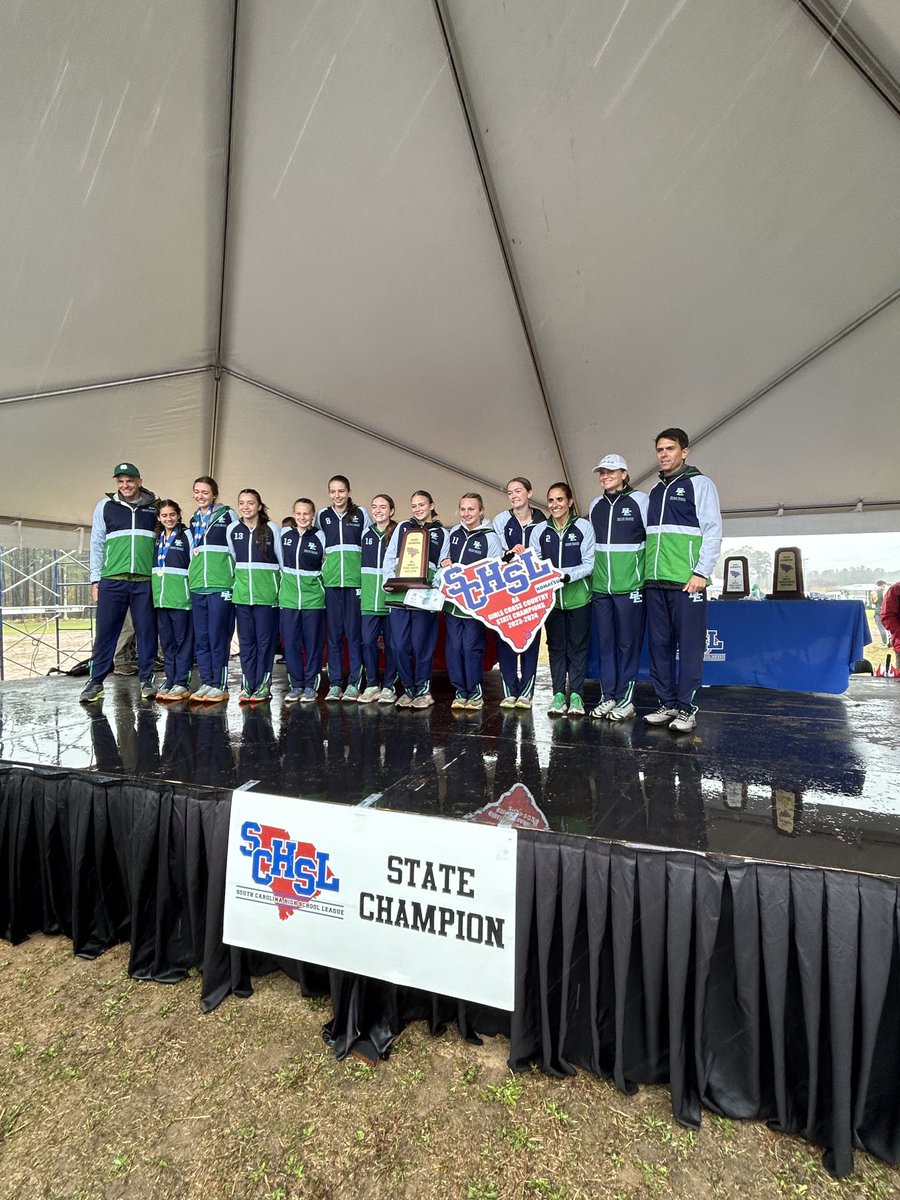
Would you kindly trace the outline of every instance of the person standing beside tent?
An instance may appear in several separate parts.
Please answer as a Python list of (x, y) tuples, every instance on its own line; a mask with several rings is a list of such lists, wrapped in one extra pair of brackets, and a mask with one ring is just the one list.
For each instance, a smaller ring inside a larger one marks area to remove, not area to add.
[(627, 461), (619, 454), (607, 454), (594, 467), (602, 493), (591, 503), (588, 514), (596, 539), (592, 586), (592, 621), (600, 665), (601, 701), (592, 711), (592, 717), (620, 721), (631, 719), (635, 713), (632, 697), (637, 676), (645, 625), (645, 611), (643, 590), (646, 523), (649, 499), (646, 493), (630, 488)]
[(166, 678), (156, 694), (156, 699), (169, 702), (189, 699), (189, 687), (194, 661), (191, 616), (191, 597), (188, 578), (192, 555), (190, 535), (183, 525), (181, 508), (173, 499), (164, 499), (159, 504), (155, 561), (151, 584)]
[[(361, 543), (363, 534), (370, 524), (369, 514), (352, 500), (349, 481), (344, 475), (335, 475), (329, 480), (328, 488), (331, 505), (318, 512), (316, 522), (325, 536), (326, 554), (323, 569), (323, 582), (325, 589), (329, 685), (326, 701), (359, 700), (362, 672), (361, 617), (360, 599), (361, 581)], [(342, 691), (344, 644), (346, 640), (349, 666), (347, 687)]]
[(192, 623), (200, 686), (190, 699), (207, 703), (218, 703), (229, 700), (227, 672), (235, 619), (232, 597), (234, 565), (227, 538), (228, 530), (238, 522), (237, 513), (227, 505), (218, 503), (218, 486), (214, 477), (202, 476), (193, 481), (193, 496), (197, 508), (190, 520), (192, 551), (189, 572)]
[[(541, 511), (531, 506), (530, 502), (533, 491), (531, 483), (526, 477), (517, 477), (509, 481), (506, 491), (511, 507), (496, 516), (492, 524), (503, 548), (509, 552), (520, 554), (534, 541), (536, 546), (538, 533), (547, 518)], [(531, 709), (541, 640), (539, 631), (526, 650), (519, 654), (501, 638), (496, 639), (499, 664), (505, 697), (500, 702), (500, 708)]]
[(873, 612), (875, 624), (882, 639), (882, 647), (888, 647), (891, 643), (891, 638), (882, 620), (881, 611), (884, 601), (887, 585), (887, 581), (883, 579), (876, 580), (876, 590), (873, 599)]
[[(896, 582), (886, 590), (880, 613), (882, 623), (890, 635), (893, 648), (896, 655), (900, 656), (900, 582)], [(896, 664), (892, 669), (892, 673), (898, 673)]]
[(696, 727), (696, 695), (702, 683), (702, 669), (706, 643), (707, 589), (722, 542), (722, 520), (717, 489), (709, 478), (686, 463), (691, 444), (683, 428), (665, 428), (655, 440), (660, 479), (650, 492), (645, 559), (645, 599), (647, 610), (650, 674), (660, 707), (643, 717), (647, 726), (667, 726), (674, 733), (688, 733)]
[(90, 677), (80, 696), (81, 703), (91, 703), (103, 699), (103, 682), (112, 667), (115, 649), (126, 613), (130, 611), (136, 634), (141, 698), (150, 700), (157, 694), (153, 676), (157, 650), (157, 626), (151, 591), (151, 577), (157, 518), (155, 494), (143, 487), (140, 472), (132, 462), (121, 462), (112, 469), (117, 490), (106, 494), (95, 507), (90, 537), (90, 576), (93, 599), (97, 606), (95, 635), (89, 671)]

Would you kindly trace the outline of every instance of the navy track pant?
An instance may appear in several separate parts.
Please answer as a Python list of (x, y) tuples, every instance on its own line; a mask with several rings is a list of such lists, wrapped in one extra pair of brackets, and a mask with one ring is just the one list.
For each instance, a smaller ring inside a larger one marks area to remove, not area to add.
[(192, 606), (191, 613), (194, 636), (194, 647), (201, 685), (227, 689), (227, 675), (231, 641), (235, 626), (234, 604), (221, 592), (209, 593), (191, 592)]
[(278, 636), (278, 624), (279, 610), (271, 606), (235, 604), (235, 610), (244, 688), (251, 692), (270, 682)]
[(689, 711), (696, 707), (694, 699), (702, 684), (702, 668), (706, 642), (707, 598), (706, 590), (689, 594), (680, 590), (647, 587), (645, 591), (647, 618), (650, 678), (660, 703)]
[(582, 696), (590, 638), (592, 608), (590, 604), (572, 609), (552, 608), (545, 624), (552, 683), (554, 693), (566, 694), (568, 681), (568, 691)]
[(287, 672), (291, 688), (318, 688), (322, 664), (325, 617), (325, 609), (281, 609), (279, 622)]
[(396, 605), (390, 607), (389, 615), (391, 644), (397, 672), (406, 692), (413, 696), (430, 691), (433, 661), (438, 635), (438, 614)]
[(602, 698), (630, 702), (638, 673), (640, 656), (645, 630), (645, 608), (643, 591), (635, 591), (630, 593), (613, 595), (594, 592), (592, 599), (594, 633), (599, 657)]
[(540, 647), (541, 635), (539, 630), (530, 646), (522, 654), (518, 653), (497, 634), (496, 641), (499, 665), (505, 696), (532, 698), (533, 694)]
[(457, 693), (470, 698), (480, 698), (484, 671), (483, 660), (487, 629), (479, 620), (447, 614), (446, 619), (446, 636), (445, 653), (447, 669), (450, 680)]
[(362, 650), (367, 686), (379, 686), (379, 636), (383, 640), (385, 663), (383, 687), (392, 687), (397, 676), (388, 614), (373, 615), (364, 613), (361, 617), (361, 628)]
[(152, 679), (157, 653), (157, 628), (156, 611), (153, 605), (150, 580), (140, 581), (100, 579), (94, 641), (90, 669), (90, 679), (94, 682), (102, 682), (111, 669), (116, 646), (127, 613), (130, 609), (136, 637), (139, 674), (141, 680)]
[(329, 685), (341, 686), (343, 678), (343, 647), (346, 638), (349, 664), (348, 683), (359, 687), (362, 673), (360, 596), (358, 590), (353, 588), (325, 587)]
[(159, 642), (162, 647), (166, 684), (187, 686), (191, 678), (194, 659), (192, 622), (190, 609), (157, 608), (157, 621)]

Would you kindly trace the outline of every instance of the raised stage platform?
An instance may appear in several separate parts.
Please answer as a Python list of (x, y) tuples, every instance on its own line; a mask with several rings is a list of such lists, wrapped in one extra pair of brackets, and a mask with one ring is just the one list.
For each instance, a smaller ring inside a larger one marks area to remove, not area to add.
[[(499, 710), (499, 682), (491, 672), (482, 714), (453, 714), (447, 680), (437, 677), (435, 707), (424, 712), (355, 704), (284, 706), (278, 678), (272, 703), (251, 708), (141, 703), (135, 679), (109, 677), (102, 706), (85, 708), (77, 701), (83, 681), (60, 678), (0, 686), (0, 852), (8, 869), (0, 897), (0, 934), (15, 942), (35, 930), (66, 933), (78, 953), (92, 955), (119, 940), (131, 941), (133, 974), (171, 982), (196, 965), (204, 971), (204, 1007), (251, 990), (251, 975), (280, 966), (310, 991), (330, 994), (335, 1016), (326, 1031), (337, 1052), (385, 1053), (407, 1020), (456, 1021), (465, 1036), (504, 1032), (514, 1068), (535, 1061), (560, 1074), (582, 1067), (613, 1078), (624, 1091), (640, 1082), (669, 1081), (676, 1118), (696, 1125), (702, 1105), (729, 1116), (763, 1118), (829, 1148), (825, 1161), (840, 1175), (850, 1170), (854, 1144), (893, 1162), (900, 1160), (900, 799), (896, 784), (900, 721), (900, 681), (859, 678), (842, 697), (736, 688), (706, 688), (694, 735), (546, 715), (550, 680), (542, 679), (533, 712)], [(520, 827), (516, 1010), (510, 1014), (383, 983), (230, 949), (221, 944), (221, 899), (231, 790), (250, 785), (269, 792)], [(654, 706), (648, 686), (639, 685), (638, 712)]]

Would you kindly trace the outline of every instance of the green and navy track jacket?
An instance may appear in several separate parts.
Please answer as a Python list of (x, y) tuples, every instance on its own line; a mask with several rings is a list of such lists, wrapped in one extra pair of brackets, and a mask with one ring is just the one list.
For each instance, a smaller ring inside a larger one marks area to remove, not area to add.
[(117, 493), (107, 493), (96, 505), (92, 520), (89, 560), (90, 581), (95, 584), (102, 578), (137, 576), (149, 580), (152, 571), (157, 519), (155, 494), (142, 487), (134, 503), (126, 501)]
[(332, 506), (320, 510), (316, 518), (316, 524), (325, 537), (325, 559), (323, 567), (323, 583), (326, 588), (341, 587), (359, 589), (361, 585), (361, 545), (362, 535), (371, 523), (368, 512), (363, 507), (357, 507), (352, 516), (337, 512)]
[(694, 467), (686, 467), (677, 475), (670, 478), (662, 476), (649, 495), (645, 560), (645, 581), (647, 586), (682, 587), (693, 574), (709, 579), (719, 555), (722, 538), (722, 521), (717, 490), (711, 480)]
[(153, 601), (155, 608), (162, 608), (186, 610), (192, 608), (188, 577), (192, 554), (190, 534), (181, 523), (174, 530), (174, 537), (170, 542), (168, 533), (164, 530), (157, 536), (154, 551), (154, 564), (151, 579)]
[(532, 540), (536, 543), (541, 527), (547, 520), (546, 514), (530, 506), (530, 519), (527, 525), (522, 525), (512, 509), (505, 510), (496, 516), (492, 523), (493, 528), (505, 549), (510, 549), (516, 545), (531, 546)]
[(387, 614), (386, 594), (383, 586), (384, 582), (383, 565), (390, 540), (385, 531), (380, 532), (373, 523), (364, 531), (361, 542), (361, 611), (362, 615), (379, 616)]
[(603, 493), (592, 501), (588, 514), (595, 536), (595, 541), (592, 592), (605, 594), (628, 594), (644, 586), (646, 527), (649, 498), (647, 494), (627, 486), (613, 495)]
[(325, 539), (321, 531), (313, 527), (303, 530), (288, 528), (281, 530), (282, 571), (278, 597), (279, 607), (283, 609), (300, 610), (322, 610), (325, 606), (322, 570), (325, 553)]
[(228, 530), (239, 522), (235, 511), (226, 505), (214, 505), (206, 522), (197, 510), (193, 515), (190, 522), (192, 553), (189, 574), (189, 590), (201, 593), (227, 592), (232, 589), (234, 578), (234, 563), (227, 537)]
[[(446, 557), (449, 540), (449, 533), (439, 520), (422, 524), (411, 518), (397, 524), (385, 553), (383, 565), (383, 579), (389, 579), (396, 576), (403, 537), (407, 529), (423, 529), (427, 531), (429, 539), (427, 577), (428, 583), (432, 582), (442, 559)], [(387, 606), (402, 605), (406, 594), (406, 589), (386, 593)]]
[(541, 558), (549, 561), (559, 570), (569, 577), (569, 581), (556, 591), (554, 607), (568, 610), (583, 607), (591, 602), (591, 589), (590, 576), (593, 570), (595, 539), (592, 526), (587, 520), (570, 514), (567, 524), (559, 531), (551, 519), (541, 527), (537, 544)]
[(232, 603), (276, 607), (278, 599), (281, 559), (281, 530), (270, 521), (266, 527), (268, 532), (265, 551), (260, 550), (255, 531), (240, 521), (236, 525), (229, 527), (228, 541), (234, 559), (235, 573), (232, 595)]

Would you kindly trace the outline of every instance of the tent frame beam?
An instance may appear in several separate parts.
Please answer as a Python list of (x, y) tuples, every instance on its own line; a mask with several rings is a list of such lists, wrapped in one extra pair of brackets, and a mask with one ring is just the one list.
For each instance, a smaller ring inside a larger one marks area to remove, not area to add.
[(229, 113), (226, 140), (221, 252), (215, 359), (213, 366), (214, 375), (210, 422), (208, 456), (208, 475), (215, 476), (221, 402), (220, 389), (222, 372), (225, 329), (225, 309), (229, 223), (231, 198), (233, 145), (236, 105), (236, 67), (239, 0), (232, 0), (232, 23), (229, 92)]
[(882, 63), (850, 26), (844, 23), (844, 13), (850, 6), (845, 3), (843, 11), (838, 12), (829, 0), (796, 0), (798, 5), (847, 59), (881, 98), (893, 111), (896, 116), (900, 118), (900, 83)]
[[(898, 300), (900, 300), (900, 288), (898, 288), (800, 359), (738, 404), (724, 415), (706, 427), (690, 441), (694, 447), (740, 415), (778, 387)], [(656, 476), (655, 466), (632, 481), (632, 487)]]
[(472, 473), (470, 469), (447, 461), (403, 443), (385, 434), (328, 410), (310, 400), (236, 371), (227, 367), (222, 367), (223, 374), (297, 406), (315, 415), (429, 464), (503, 493), (507, 483)]
[(107, 380), (57, 389), (0, 397), (0, 405), (10, 404), (65, 396), (139, 384), (186, 377), (205, 373), (213, 369), (213, 364), (203, 366), (111, 380)]
[(497, 191), (480, 134), (478, 122), (445, 0), (432, 0), (434, 13), (444, 45), (467, 130), (473, 155), (481, 180), (486, 201), (503, 261), (521, 327), (564, 478), (576, 494), (555, 416), (548, 383), (543, 367), (532, 322), (530, 318)]

